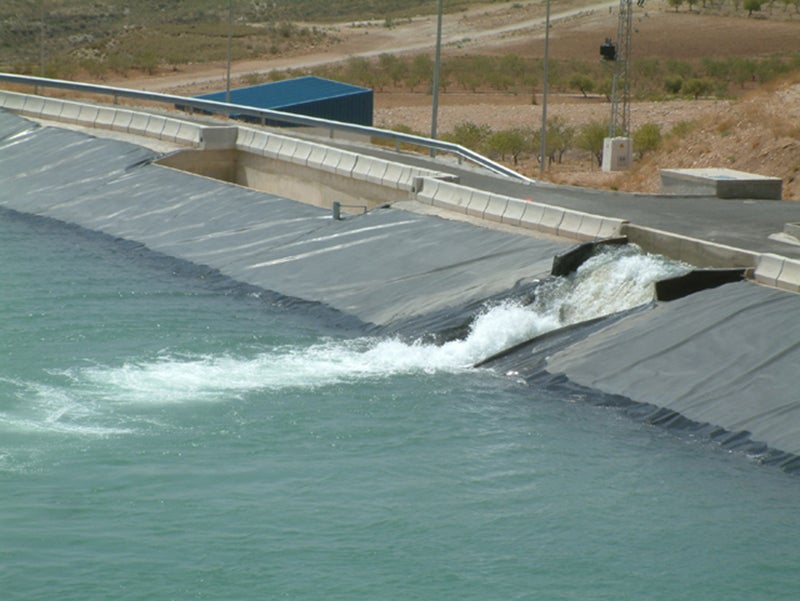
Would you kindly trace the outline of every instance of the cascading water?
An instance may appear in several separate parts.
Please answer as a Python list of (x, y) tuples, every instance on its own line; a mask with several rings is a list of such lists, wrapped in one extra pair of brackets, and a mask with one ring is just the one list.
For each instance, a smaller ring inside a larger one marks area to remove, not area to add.
[(571, 276), (550, 279), (538, 286), (536, 300), (530, 306), (509, 300), (486, 308), (473, 322), (466, 338), (437, 345), (391, 339), (365, 338), (327, 341), (304, 348), (276, 347), (249, 357), (229, 356), (177, 356), (168, 354), (153, 361), (132, 363), (118, 367), (96, 366), (68, 371), (62, 375), (89, 397), (111, 396), (119, 403), (167, 403), (202, 400), (211, 401), (262, 389), (267, 390), (317, 387), (341, 382), (376, 378), (405, 373), (455, 372), (467, 369), (483, 359), (521, 342), (562, 327), (632, 308), (652, 301), (655, 281), (687, 272), (689, 266), (642, 252), (635, 246), (603, 247)]

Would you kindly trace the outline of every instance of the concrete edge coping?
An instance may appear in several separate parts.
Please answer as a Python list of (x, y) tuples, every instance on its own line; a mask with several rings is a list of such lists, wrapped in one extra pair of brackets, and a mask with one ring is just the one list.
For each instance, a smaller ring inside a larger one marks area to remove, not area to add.
[(759, 283), (795, 292), (800, 292), (800, 261), (769, 253), (760, 255), (754, 274), (755, 281)]
[(752, 268), (756, 266), (761, 254), (718, 243), (706, 241), (674, 233), (629, 223), (625, 223), (622, 234), (628, 237), (630, 241), (640, 246), (648, 251), (666, 255), (675, 259), (684, 261), (698, 267), (735, 267)]
[(25, 101), (28, 95), (8, 91), (0, 90), (0, 107), (13, 112), (22, 112), (24, 109)]
[(192, 122), (165, 116), (155, 115), (108, 105), (79, 102), (56, 98), (0, 91), (0, 106), (9, 110), (23, 114), (96, 128), (124, 132), (176, 142), (183, 142), (194, 144), (200, 139), (203, 126)]

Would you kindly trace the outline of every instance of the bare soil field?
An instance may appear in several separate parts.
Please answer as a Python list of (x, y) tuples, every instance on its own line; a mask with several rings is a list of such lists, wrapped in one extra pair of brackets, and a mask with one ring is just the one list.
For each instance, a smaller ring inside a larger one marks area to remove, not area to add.
[[(570, 152), (562, 163), (551, 166), (544, 177), (558, 183), (655, 193), (659, 186), (658, 168), (725, 167), (784, 178), (784, 199), (800, 200), (800, 78), (788, 80), (765, 88), (749, 84), (738, 99), (726, 100), (684, 100), (632, 103), (631, 111), (632, 130), (645, 123), (657, 123), (665, 133), (680, 121), (691, 124), (679, 138), (666, 138), (661, 150), (643, 157), (626, 173), (601, 173), (587, 154)], [(698, 60), (707, 57), (755, 57), (800, 52), (800, 14), (778, 8), (757, 18), (748, 18), (745, 13), (726, 15), (673, 10), (664, 1), (652, 0), (635, 12), (632, 52), (635, 58)], [(445, 16), (443, 28), (443, 61), (450, 55), (473, 53), (542, 57), (544, 48), (544, 2), (516, 2), (490, 5), (462, 13)], [(356, 56), (373, 57), (385, 52), (402, 53), (433, 52), (436, 18), (428, 15), (386, 27), (384, 23), (349, 23), (326, 27), (334, 40), (326, 49), (235, 64), (232, 72), (242, 86), (246, 75), (279, 69), (311, 67)], [(550, 57), (561, 59), (599, 60), (599, 46), (606, 37), (616, 38), (618, 2), (593, 2), (586, 0), (566, 0), (558, 2), (551, 16)], [(440, 135), (467, 121), (498, 129), (541, 122), (541, 97), (534, 105), (530, 95), (440, 93), (438, 128)], [(430, 131), (431, 95), (388, 90), (376, 91), (375, 124), (380, 127), (406, 126), (421, 132)], [(154, 76), (107, 82), (128, 87), (192, 94), (223, 87), (225, 65), (197, 65)], [(603, 97), (584, 98), (578, 94), (548, 96), (548, 116), (560, 116), (573, 125), (608, 119), (611, 105)], [(531, 178), (539, 176), (539, 164), (532, 160), (513, 167)]]

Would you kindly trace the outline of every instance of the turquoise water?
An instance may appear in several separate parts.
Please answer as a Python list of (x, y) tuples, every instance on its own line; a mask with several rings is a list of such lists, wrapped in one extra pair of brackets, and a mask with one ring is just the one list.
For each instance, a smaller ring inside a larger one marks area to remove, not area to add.
[(466, 368), (476, 349), (452, 346), (448, 352), (398, 341), (358, 338), (316, 316), (125, 244), (87, 234), (60, 224), (0, 213), (0, 598), (6, 600), (59, 599), (404, 599), (439, 600), (551, 599), (558, 600), (790, 599), (800, 597), (798, 478), (755, 463), (746, 456), (633, 421), (613, 409), (593, 407), (573, 392), (531, 389), (499, 375)]

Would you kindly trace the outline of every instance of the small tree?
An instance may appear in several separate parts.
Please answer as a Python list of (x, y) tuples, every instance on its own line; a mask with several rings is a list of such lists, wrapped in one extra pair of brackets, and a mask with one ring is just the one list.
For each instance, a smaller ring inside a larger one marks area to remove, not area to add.
[(518, 163), (519, 155), (530, 148), (529, 136), (521, 129), (516, 128), (514, 129), (506, 129), (498, 131), (490, 135), (486, 142), (486, 147), (491, 154), (498, 153), (503, 161), (507, 153), (512, 156), (515, 167)]
[(455, 127), (453, 131), (449, 134), (442, 136), (443, 139), (476, 151), (480, 151), (492, 130), (486, 125), (478, 125), (472, 122), (463, 122)]
[(692, 96), (696, 100), (701, 96), (705, 96), (713, 89), (713, 85), (709, 80), (705, 79), (694, 78), (685, 82), (681, 87), (681, 91)]
[(633, 146), (638, 152), (641, 159), (645, 153), (657, 150), (661, 143), (662, 139), (661, 129), (659, 125), (651, 123), (647, 123), (639, 127), (633, 134)]
[(760, 11), (764, 0), (744, 0), (743, 8), (748, 11), (748, 17), (752, 16), (752, 13)]
[(668, 4), (673, 7), (674, 7), (676, 12), (678, 12), (679, 8), (683, 3), (684, 0), (668, 0)]
[(598, 166), (602, 165), (603, 147), (605, 138), (608, 136), (609, 127), (607, 123), (597, 122), (591, 122), (581, 127), (576, 140), (576, 147), (591, 153), (597, 161)]
[(568, 83), (570, 88), (579, 90), (583, 95), (585, 99), (590, 92), (594, 91), (595, 84), (594, 80), (590, 76), (579, 73), (575, 73), (571, 77)]

